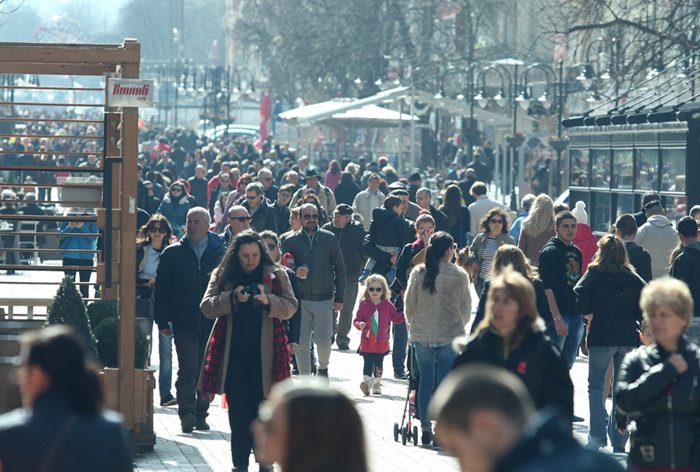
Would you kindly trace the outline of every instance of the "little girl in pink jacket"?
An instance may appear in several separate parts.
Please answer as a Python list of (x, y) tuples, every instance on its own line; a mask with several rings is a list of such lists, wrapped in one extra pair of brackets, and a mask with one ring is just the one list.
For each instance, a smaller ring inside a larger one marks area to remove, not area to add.
[(360, 387), (364, 395), (375, 394), (381, 395), (381, 379), (383, 371), (383, 359), (389, 351), (389, 334), (391, 323), (399, 324), (405, 321), (403, 313), (397, 311), (394, 305), (389, 300), (390, 292), (385, 278), (377, 273), (368, 277), (365, 282), (365, 291), (358, 307), (354, 322), (355, 327), (362, 331), (359, 352), (364, 357), (363, 378)]

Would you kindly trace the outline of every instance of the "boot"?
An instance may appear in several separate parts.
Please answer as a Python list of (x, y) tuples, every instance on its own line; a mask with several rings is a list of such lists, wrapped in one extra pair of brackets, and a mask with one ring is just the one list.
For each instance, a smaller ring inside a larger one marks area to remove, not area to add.
[(381, 376), (377, 376), (375, 375), (371, 389), (371, 393), (375, 395), (381, 395)]
[(364, 395), (367, 396), (370, 394), (370, 389), (372, 385), (372, 377), (370, 376), (365, 375), (364, 377), (363, 375), (363, 380), (360, 385), (360, 388)]

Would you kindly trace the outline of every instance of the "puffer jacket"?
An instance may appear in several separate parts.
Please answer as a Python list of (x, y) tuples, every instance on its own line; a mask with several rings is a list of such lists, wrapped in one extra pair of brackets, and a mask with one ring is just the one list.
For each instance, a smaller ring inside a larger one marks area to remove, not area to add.
[(614, 346), (639, 346), (639, 337), (637, 332), (638, 324), (641, 319), (641, 310), (639, 304), (641, 293), (646, 284), (640, 276), (631, 270), (615, 273), (601, 271), (595, 268), (590, 268), (577, 283), (573, 290), (577, 294), (576, 308), (581, 315), (593, 314), (587, 341), (589, 347)]
[(659, 345), (642, 346), (627, 355), (622, 363), (620, 377), (615, 389), (617, 407), (631, 416), (629, 464), (645, 467), (675, 468), (688, 467), (695, 471), (700, 469), (700, 349), (683, 337), (678, 342), (678, 351), (688, 364), (688, 370), (680, 376), (674, 366), (667, 361), (671, 353)]
[(97, 245), (97, 237), (77, 236), (73, 236), (73, 234), (87, 233), (88, 234), (97, 234), (98, 230), (97, 225), (93, 222), (83, 222), (82, 226), (75, 228), (70, 226), (66, 223), (64, 227), (60, 230), (61, 235), (59, 239), (59, 248), (66, 250), (86, 250), (94, 252), (66, 252), (62, 253), (62, 257), (74, 259), (87, 260), (92, 261), (96, 253)]
[(342, 304), (345, 292), (346, 274), (344, 261), (335, 235), (329, 231), (319, 228), (315, 234), (310, 235), (303, 229), (295, 232), (282, 242), (282, 253), (291, 253), (294, 257), (295, 263), (297, 268), (302, 265), (306, 265), (310, 269), (307, 279), (297, 279), (302, 300), (319, 301), (331, 299)]
[(640, 227), (634, 241), (648, 251), (651, 257), (652, 277), (657, 278), (668, 274), (670, 263), (669, 259), (672, 252), (679, 242), (677, 234), (670, 221), (664, 215), (652, 215), (647, 220), (647, 222)]

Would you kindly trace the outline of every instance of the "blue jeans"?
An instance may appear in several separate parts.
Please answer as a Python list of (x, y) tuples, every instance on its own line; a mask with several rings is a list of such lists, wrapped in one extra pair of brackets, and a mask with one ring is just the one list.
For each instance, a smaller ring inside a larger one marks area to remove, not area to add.
[(579, 347), (584, 333), (583, 317), (579, 315), (561, 315), (566, 324), (568, 329), (568, 336), (553, 336), (552, 341), (562, 354), (570, 370), (572, 366), (573, 366), (577, 356)]
[(393, 334), (392, 357), (392, 362), (394, 374), (402, 374), (406, 372), (405, 361), (406, 363), (406, 354), (408, 339), (408, 335), (406, 322), (398, 324), (393, 324), (392, 329)]
[(159, 342), (159, 375), (158, 379), (160, 398), (162, 399), (170, 395), (171, 395), (172, 379), (172, 347), (173, 337), (164, 335), (159, 332), (158, 336)]
[(628, 433), (621, 434), (616, 431), (615, 417), (616, 407), (614, 394), (606, 434), (605, 415), (605, 403), (604, 392), (606, 372), (611, 360), (613, 361), (614, 376), (613, 385), (617, 384), (621, 362), (626, 354), (632, 351), (634, 347), (622, 346), (608, 346), (604, 347), (589, 347), (589, 365), (588, 385), (590, 417), (589, 444), (596, 447), (603, 447), (607, 445), (607, 438), (609, 437), (613, 448), (624, 448), (628, 438)]
[(452, 347), (451, 343), (443, 344), (413, 342), (420, 379), (418, 389), (418, 415), (423, 430), (431, 429), (431, 424), (428, 412), (428, 406), (434, 392), (451, 369), (457, 354)]

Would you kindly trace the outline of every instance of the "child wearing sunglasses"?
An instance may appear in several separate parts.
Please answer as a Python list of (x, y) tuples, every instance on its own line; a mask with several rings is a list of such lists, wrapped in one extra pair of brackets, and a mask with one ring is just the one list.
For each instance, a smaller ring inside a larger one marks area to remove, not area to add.
[(365, 289), (358, 307), (353, 325), (362, 332), (360, 346), (358, 352), (364, 357), (363, 378), (360, 388), (364, 395), (374, 394), (381, 395), (381, 380), (383, 372), (383, 359), (389, 351), (389, 334), (391, 323), (399, 324), (405, 321), (403, 313), (397, 311), (394, 305), (389, 299), (390, 293), (386, 279), (378, 274), (372, 274), (365, 280)]

